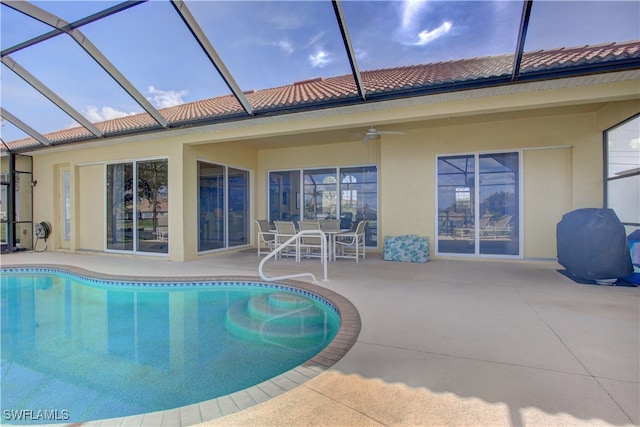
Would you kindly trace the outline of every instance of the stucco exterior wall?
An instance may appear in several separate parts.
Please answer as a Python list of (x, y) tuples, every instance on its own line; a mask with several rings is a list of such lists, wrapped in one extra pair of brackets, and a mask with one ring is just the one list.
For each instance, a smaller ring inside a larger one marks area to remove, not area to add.
[[(384, 138), (381, 145), (381, 189), (384, 199), (384, 213), (380, 219), (382, 235), (394, 235), (411, 233), (435, 237), (436, 182), (435, 167), (436, 155), (514, 150), (523, 152), (523, 169), (521, 175), (523, 182), (523, 233), (525, 258), (556, 258), (555, 226), (565, 212), (584, 207), (602, 207), (603, 176), (602, 124), (598, 124), (598, 112), (579, 114), (561, 114), (549, 109), (549, 115), (539, 114), (530, 118), (525, 117), (513, 119), (419, 128), (400, 138)], [(625, 102), (614, 108), (611, 104), (607, 108), (608, 114), (617, 117), (618, 121), (625, 119), (632, 105)], [(617, 110), (615, 115), (610, 109)]]
[(556, 244), (555, 233), (557, 224), (565, 213), (572, 210), (572, 148), (550, 148), (552, 149), (531, 150), (523, 151), (523, 223), (524, 255), (529, 258), (553, 258), (556, 254)]
[[(81, 145), (77, 148), (42, 154), (38, 152), (33, 154), (34, 178), (38, 180), (38, 185), (34, 189), (34, 221), (45, 221), (52, 224), (52, 233), (49, 250), (60, 250), (60, 232), (58, 224), (60, 205), (58, 201), (59, 185), (58, 170), (63, 166), (69, 166), (71, 186), (72, 235), (69, 250), (104, 251), (105, 245), (104, 233), (105, 221), (105, 164), (109, 163), (156, 158), (167, 158), (169, 165), (168, 177), (170, 183), (169, 196), (169, 229), (182, 227), (180, 198), (182, 185), (182, 145), (171, 139), (163, 140), (133, 142), (126, 145), (116, 145), (83, 149)], [(177, 238), (169, 247), (169, 258), (177, 260), (184, 258), (182, 240)]]
[[(76, 225), (72, 230), (72, 236), (77, 236), (76, 240), (72, 237), (70, 250), (78, 249), (96, 251), (103, 251), (105, 247), (105, 221), (106, 203), (104, 191), (97, 190), (106, 188), (105, 169), (104, 164), (95, 164), (75, 167), (75, 173), (71, 173), (75, 178), (76, 185), (71, 187), (77, 190), (72, 194), (71, 201), (72, 218), (77, 218), (71, 223)], [(55, 211), (59, 210), (61, 206), (57, 206)], [(59, 237), (60, 233), (58, 231), (55, 235)]]

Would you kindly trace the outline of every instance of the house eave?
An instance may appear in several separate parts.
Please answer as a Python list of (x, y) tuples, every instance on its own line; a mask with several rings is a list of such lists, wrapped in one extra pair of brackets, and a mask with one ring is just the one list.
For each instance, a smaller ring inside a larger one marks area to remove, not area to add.
[[(148, 140), (181, 137), (184, 143), (194, 144), (244, 140), (281, 134), (286, 134), (368, 126), (374, 123), (396, 123), (406, 121), (437, 119), (445, 117), (481, 114), (587, 103), (607, 102), (628, 99), (640, 99), (640, 93), (637, 89), (640, 78), (640, 69), (633, 69), (607, 73), (599, 73), (538, 81), (493, 85), (486, 87), (469, 87), (454, 91), (444, 90), (436, 92), (407, 94), (401, 98), (372, 97), (363, 102), (353, 98), (339, 99), (321, 103), (311, 103), (289, 109), (283, 108), (257, 110), (255, 116), (248, 116), (244, 114), (173, 125), (167, 129), (144, 129), (123, 135), (112, 134), (100, 139), (90, 137), (70, 143), (59, 142), (50, 147), (21, 150), (25, 154), (44, 154), (61, 150), (71, 150), (99, 146), (123, 144)], [(290, 125), (283, 131), (282, 122)], [(588, 86), (590, 91), (579, 91)]]

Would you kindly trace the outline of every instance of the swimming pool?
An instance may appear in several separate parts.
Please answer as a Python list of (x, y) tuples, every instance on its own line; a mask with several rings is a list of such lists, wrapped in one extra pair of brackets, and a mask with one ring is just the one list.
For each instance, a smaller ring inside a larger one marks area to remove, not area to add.
[[(325, 289), (307, 284), (275, 284), (246, 279), (224, 280), (123, 280), (105, 276), (96, 277), (82, 270), (54, 267), (8, 268), (2, 269), (2, 416), (5, 423), (33, 424), (56, 422), (77, 422), (142, 414), (153, 425), (161, 414), (162, 424), (176, 424), (168, 420), (177, 417), (182, 425), (214, 418), (263, 401), (305, 381), (337, 361), (352, 345), (359, 330), (357, 311), (342, 297)], [(347, 314), (352, 325), (357, 320), (357, 330), (342, 330), (340, 316)]]

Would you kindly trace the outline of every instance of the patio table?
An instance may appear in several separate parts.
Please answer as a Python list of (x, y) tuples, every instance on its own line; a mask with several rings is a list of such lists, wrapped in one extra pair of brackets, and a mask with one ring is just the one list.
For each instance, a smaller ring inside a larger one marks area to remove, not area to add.
[(332, 261), (336, 260), (335, 254), (336, 238), (338, 235), (352, 231), (349, 229), (321, 229), (328, 237), (328, 259)]

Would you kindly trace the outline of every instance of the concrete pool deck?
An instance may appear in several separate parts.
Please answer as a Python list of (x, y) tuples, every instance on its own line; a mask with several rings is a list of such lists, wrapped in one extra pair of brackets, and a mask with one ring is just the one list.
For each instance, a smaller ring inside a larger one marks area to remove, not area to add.
[[(527, 426), (640, 425), (640, 288), (579, 285), (558, 273), (558, 263), (545, 261), (508, 261), (432, 260), (425, 264), (387, 263), (373, 253), (363, 262), (340, 260), (329, 264), (329, 281), (317, 283), (347, 298), (359, 311), (362, 327), (355, 345), (333, 366), (298, 386), (254, 406), (199, 424), (203, 426), (428, 426)], [(2, 264), (56, 264), (71, 265), (100, 273), (134, 276), (257, 276), (257, 253), (244, 250), (181, 264), (154, 257), (135, 258), (114, 255), (22, 252), (2, 256)], [(267, 263), (267, 276), (310, 271), (320, 278), (322, 270), (319, 261), (278, 260)]]

